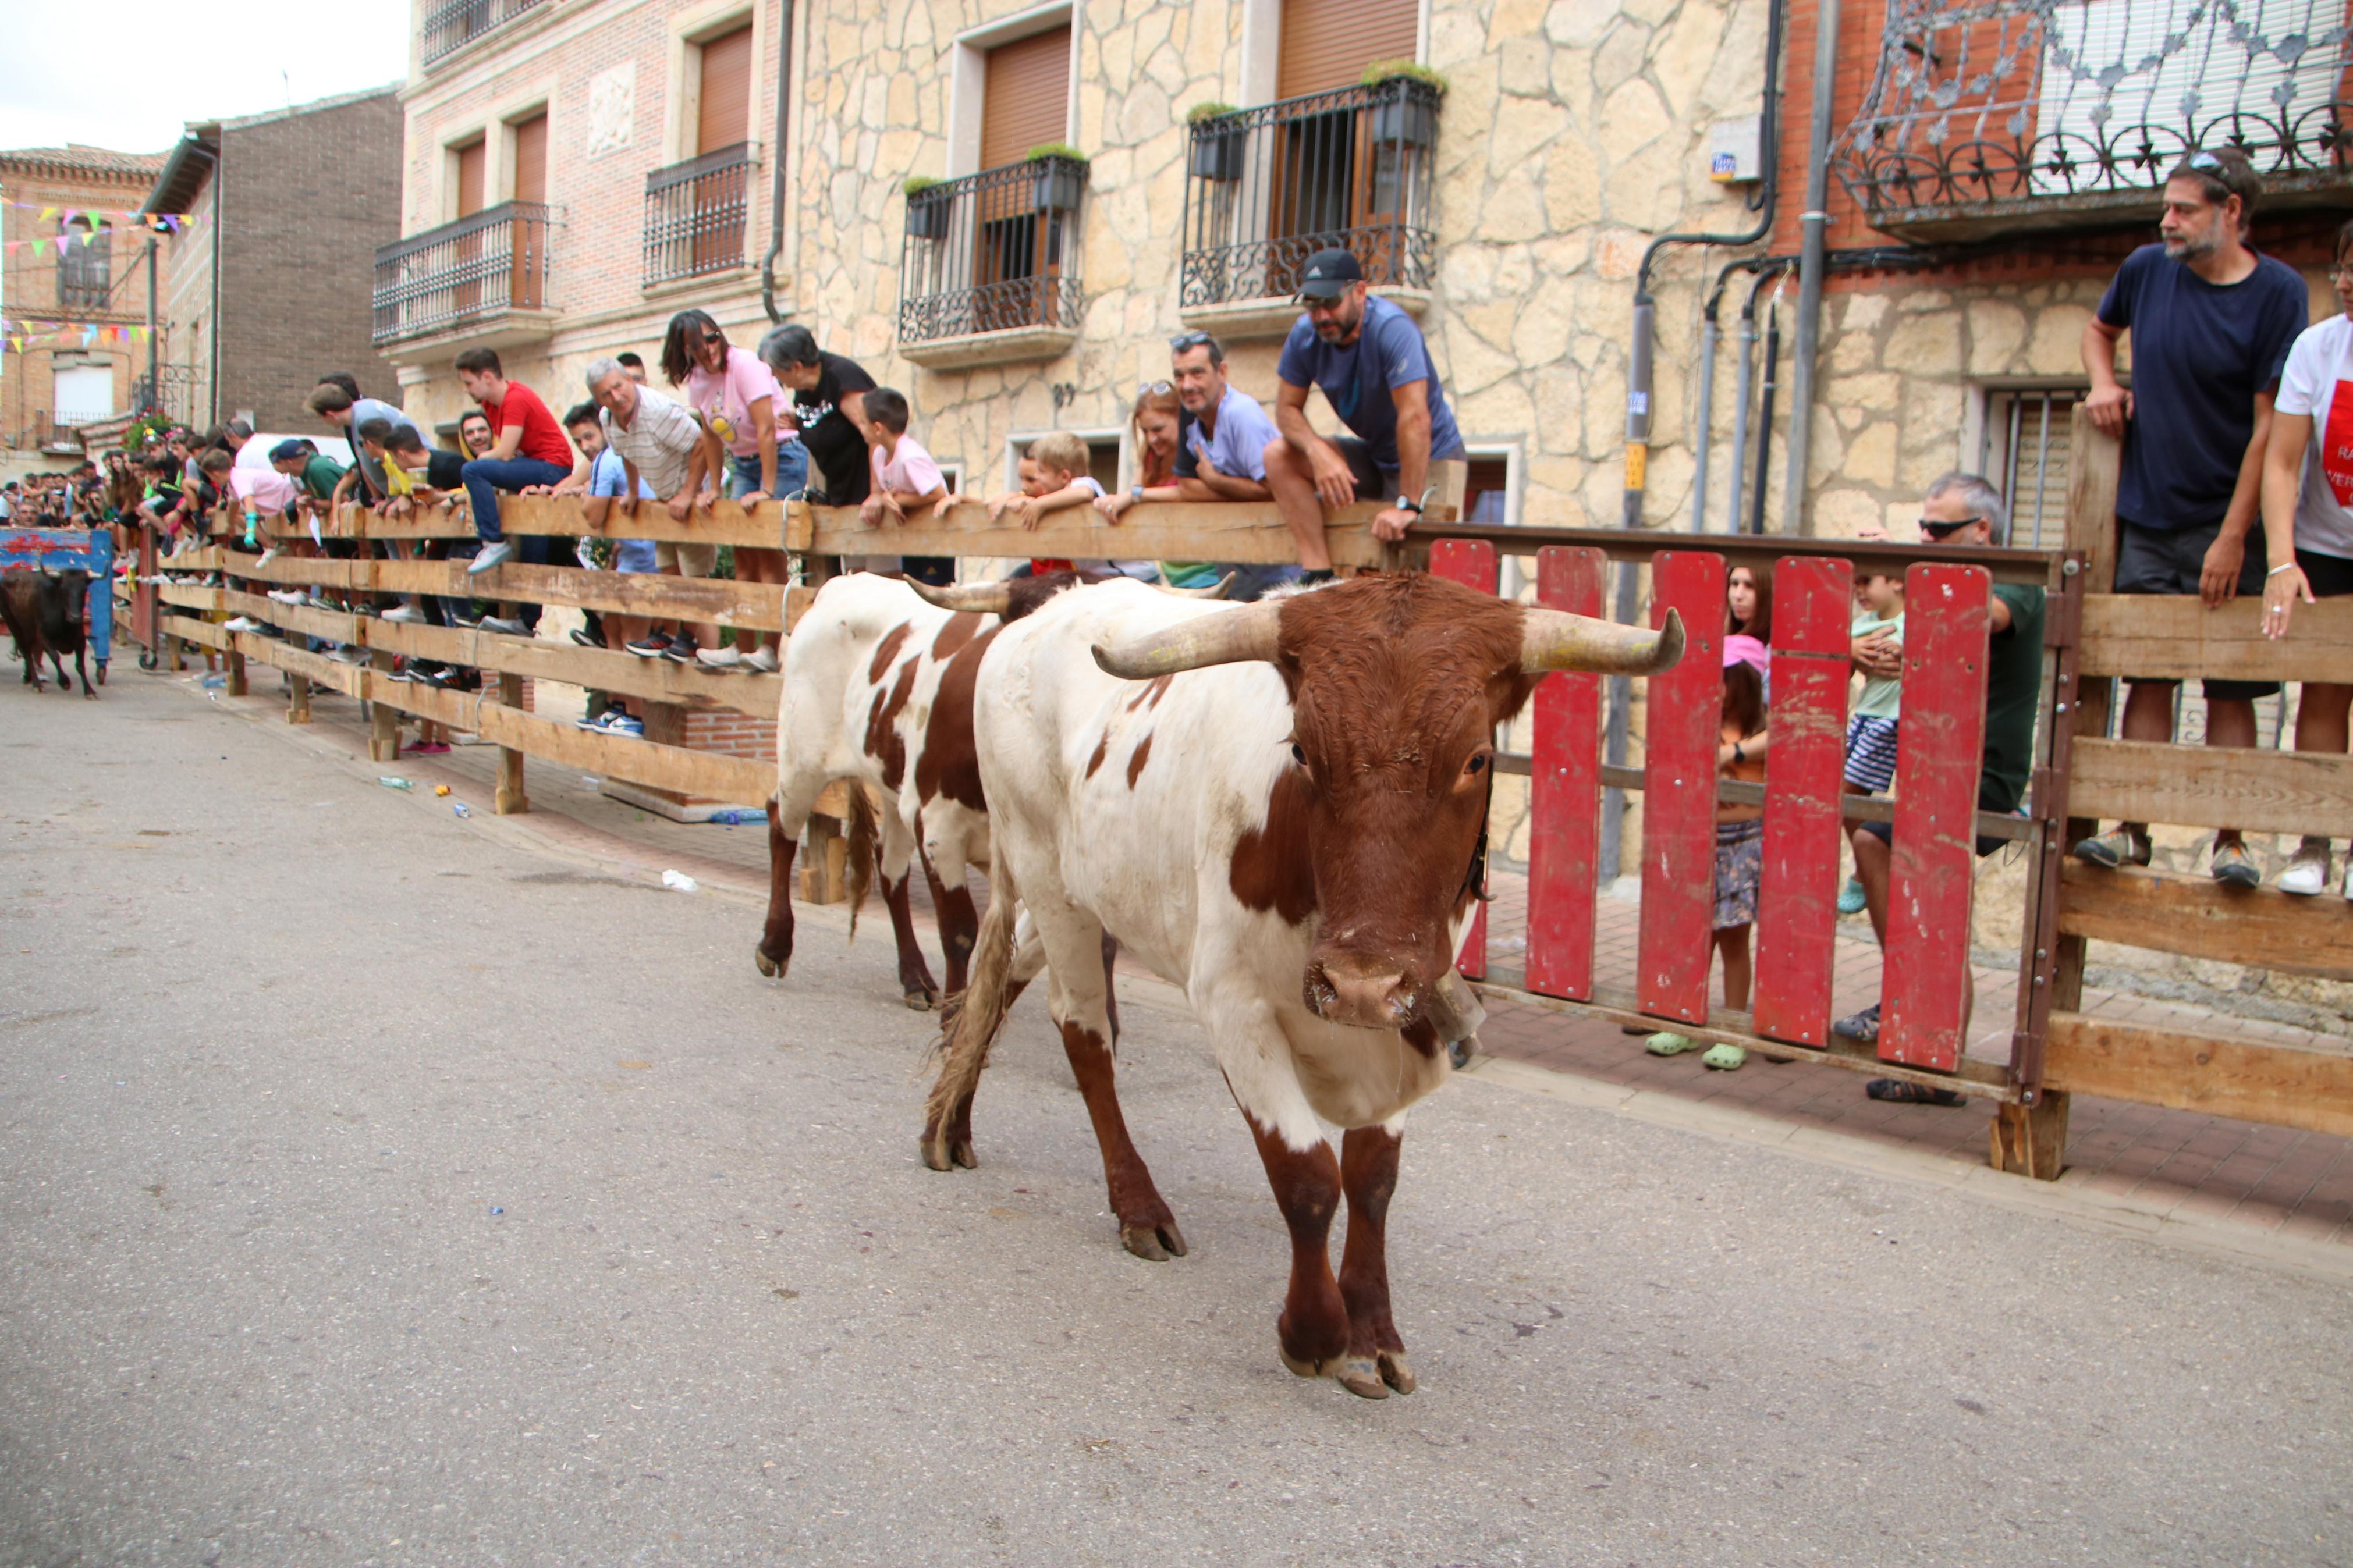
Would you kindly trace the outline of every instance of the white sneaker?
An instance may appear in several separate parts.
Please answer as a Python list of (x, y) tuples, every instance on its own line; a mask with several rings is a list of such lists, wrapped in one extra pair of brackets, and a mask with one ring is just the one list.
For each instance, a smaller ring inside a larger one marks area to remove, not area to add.
[[(2300, 896), (2315, 896), (2326, 891), (2329, 879), (2330, 858), (2327, 849), (2315, 852), (2299, 849), (2279, 879), (2277, 885), (2281, 892)], [(2348, 875), (2353, 875), (2353, 868), (2349, 868)]]
[(327, 655), (332, 661), (346, 664), (364, 664), (369, 662), (370, 656), (364, 648), (352, 645), (343, 645)]
[(274, 545), (262, 550), (256, 563), (258, 567), (266, 567), (276, 558), (278, 552)]
[(427, 620), (424, 613), (417, 606), (404, 603), (382, 614), (379, 618), (385, 621), (402, 624), (423, 624)]
[(267, 592), (266, 596), (272, 601), (290, 605), (301, 605), (305, 601), (305, 595), (299, 590), (273, 590)]
[(764, 645), (744, 659), (745, 668), (763, 673), (776, 673), (780, 667), (778, 658), (775, 650)]
[(261, 623), (241, 615), (223, 624), (224, 629), (232, 632), (249, 632), (260, 630)]
[(739, 669), (745, 662), (737, 649), (731, 645), (716, 649), (699, 650), (696, 656), (698, 662), (704, 668), (722, 670)]

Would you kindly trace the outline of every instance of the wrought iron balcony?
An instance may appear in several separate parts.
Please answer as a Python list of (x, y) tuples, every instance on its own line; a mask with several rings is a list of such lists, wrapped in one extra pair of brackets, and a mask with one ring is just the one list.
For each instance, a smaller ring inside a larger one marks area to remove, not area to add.
[(373, 340), (379, 346), (411, 339), (479, 331), (518, 313), (547, 310), (551, 208), (544, 204), (508, 202), (379, 248), (375, 258)]
[(1342, 247), (1356, 254), (1370, 284), (1414, 289), (1430, 288), (1437, 253), (1432, 226), (1433, 166), (1440, 97), (1436, 86), (1398, 77), (1370, 87), (1356, 87), (1277, 102), (1198, 122), (1191, 127), (1184, 216), (1180, 308), (1211, 307), (1291, 298), (1306, 258), (1319, 249)]
[[(908, 356), (926, 364), (979, 363), (994, 359), (1046, 357), (1074, 341), (1082, 312), (1080, 211), (1089, 165), (1069, 157), (1047, 157), (986, 171), (922, 189), (909, 196), (902, 264), (898, 337)], [(1019, 342), (976, 345), (968, 355), (954, 342), (982, 334), (1016, 334)]]
[(542, 0), (446, 0), (427, 9), (422, 28), (421, 51), (423, 64), (430, 66), (470, 41), (540, 4)]
[(647, 177), (643, 237), (643, 283), (648, 287), (743, 266), (746, 261), (744, 238), (751, 159), (749, 143), (740, 143), (649, 173)]
[(2353, 54), (2353, 17), (2345, 0), (1893, 0), (1875, 75), (1834, 154), (1833, 168), (1874, 227), (1911, 239), (1966, 239), (2021, 229), (2130, 226), (2157, 214), (2165, 176), (2193, 149), (2237, 146), (2265, 178), (2265, 207), (2341, 204), (2353, 181), (2353, 109), (2342, 89)]

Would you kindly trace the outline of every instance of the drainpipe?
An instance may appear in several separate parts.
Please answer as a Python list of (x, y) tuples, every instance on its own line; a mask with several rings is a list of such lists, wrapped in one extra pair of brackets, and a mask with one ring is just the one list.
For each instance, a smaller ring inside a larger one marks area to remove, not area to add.
[[(1787, 279), (1785, 271), (1768, 300), (1757, 426), (1755, 475), (1751, 501), (1752, 514), (1746, 531), (1757, 535), (1764, 534), (1773, 421), (1781, 334), (1778, 318), (1779, 299)], [(1736, 532), (1740, 530), (1737, 515), (1733, 520)]]
[(147, 291), (146, 318), (148, 350), (148, 382), (151, 398), (155, 406), (161, 406), (159, 363), (156, 241), (152, 233), (146, 247), (145, 261)]
[[(1736, 381), (1736, 409), (1728, 488), (1727, 532), (1740, 532), (1746, 474), (1746, 455), (1749, 445), (1754, 363), (1757, 345), (1756, 311), (1757, 298), (1766, 283), (1788, 267), (1788, 258), (1753, 258), (1735, 265), (1748, 268), (1757, 273), (1747, 290), (1740, 314)], [(1732, 267), (1719, 281), (1719, 292), (1727, 281)]]
[[(1651, 268), (1662, 249), (1673, 245), (1746, 246), (1763, 240), (1771, 233), (1776, 215), (1778, 185), (1777, 127), (1778, 72), (1786, 0), (1770, 0), (1760, 102), (1761, 181), (1748, 205), (1759, 216), (1754, 228), (1739, 234), (1672, 234), (1655, 237), (1643, 252), (1635, 280), (1632, 342), (1630, 348), (1622, 527), (1641, 529), (1647, 477), (1648, 439), (1651, 426), (1651, 366), (1655, 309), (1648, 286)], [(1617, 675), (1609, 679), (1604, 755), (1610, 764), (1623, 766), (1629, 752), (1631, 679)], [(1624, 791), (1613, 788), (1605, 791), (1598, 861), (1598, 876), (1606, 884), (1620, 874)], [(1636, 568), (1626, 564), (1618, 568), (1611, 618), (1631, 625), (1639, 608)]]
[(786, 160), (790, 117), (795, 0), (780, 0), (779, 56), (777, 106), (772, 155), (774, 162), (771, 209), (772, 226), (771, 242), (760, 269), (763, 309), (771, 323), (782, 322), (784, 317), (776, 306), (775, 268), (785, 244), (785, 202), (787, 174)]
[(1825, 261), (1826, 205), (1841, 0), (1818, 0), (1805, 205), (1800, 216), (1801, 253), (1787, 469), (1783, 531), (1806, 536), (1813, 534), (1813, 521), (1805, 504), (1810, 423), (1815, 400), (1816, 363)]

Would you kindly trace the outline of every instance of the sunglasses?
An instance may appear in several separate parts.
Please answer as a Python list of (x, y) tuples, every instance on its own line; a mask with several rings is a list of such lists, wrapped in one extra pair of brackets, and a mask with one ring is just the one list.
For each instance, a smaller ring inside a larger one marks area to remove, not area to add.
[(1986, 520), (1982, 515), (1952, 521), (1938, 521), (1921, 518), (1918, 522), (1919, 529), (1932, 541), (1941, 542), (1960, 530)]
[(1207, 331), (1196, 330), (1187, 331), (1170, 340), (1171, 353), (1181, 353), (1193, 348), (1208, 344), (1215, 341), (1212, 335)]
[(1170, 394), (1174, 389), (1171, 383), (1166, 380), (1138, 383), (1135, 395), (1140, 398), (1148, 395)]

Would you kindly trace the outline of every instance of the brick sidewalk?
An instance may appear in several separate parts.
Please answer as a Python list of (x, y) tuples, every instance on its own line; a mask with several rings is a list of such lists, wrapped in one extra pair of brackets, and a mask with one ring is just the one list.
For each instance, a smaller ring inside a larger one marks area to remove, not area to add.
[[(2081, 1096), (2072, 1109), (2067, 1169), (2059, 1183), (2130, 1199), (2135, 1207), (2158, 1215), (2220, 1219), (2268, 1234), (2353, 1246), (2353, 1140)], [(1717, 1104), (1976, 1166), (1986, 1163), (1992, 1103), (1974, 1098), (1958, 1109), (1883, 1104), (1865, 1098), (1862, 1074), (1812, 1062), (1776, 1066), (1756, 1057), (1737, 1072), (1703, 1068), (1697, 1052), (1656, 1058), (1613, 1023), (1504, 1002), (1493, 1004), (1480, 1040), (1486, 1052), (1587, 1079)], [(533, 813), (520, 821), (551, 847), (653, 871), (673, 867), (712, 883), (765, 897), (768, 872), (765, 827), (677, 824), (601, 795), (576, 771), (533, 760), (526, 775)], [(2083, 1010), (2106, 1017), (2342, 1049), (2342, 1042), (2181, 1004), (2087, 989)], [(497, 751), (479, 745), (384, 767), (426, 784), (447, 782), (486, 814)], [(2015, 999), (2016, 973), (1979, 966), (1970, 1055), (2006, 1061)], [(1833, 1004), (1840, 1015), (1877, 998), (1878, 953), (1866, 928), (1852, 921), (1840, 928)], [(1606, 898), (1599, 904), (1596, 973), (1606, 981), (1631, 984), (1638, 906)], [(1491, 916), (1490, 959), (1516, 967), (1525, 917), (1525, 879), (1497, 871)], [(335, 737), (364, 758), (367, 738), (354, 702), (324, 692), (314, 694), (314, 735)], [(280, 710), (275, 697), (219, 700), (266, 721)], [(913, 900), (934, 963), (939, 952), (920, 879)]]

